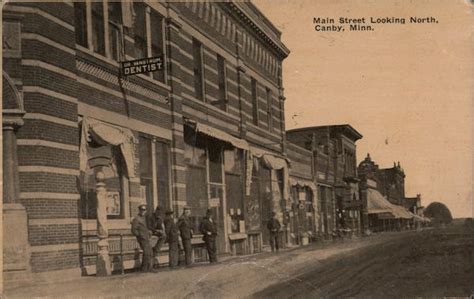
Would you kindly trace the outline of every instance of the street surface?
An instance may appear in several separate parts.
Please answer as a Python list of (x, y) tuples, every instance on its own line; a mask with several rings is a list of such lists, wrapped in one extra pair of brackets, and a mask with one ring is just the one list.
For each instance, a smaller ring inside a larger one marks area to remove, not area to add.
[(200, 264), (172, 271), (165, 269), (150, 274), (134, 273), (103, 278), (85, 277), (65, 282), (52, 282), (48, 284), (32, 284), (25, 286), (6, 286), (5, 297), (9, 298), (47, 296), (61, 297), (68, 296), (94, 297), (103, 296), (150, 296), (162, 298), (269, 298), (364, 297), (401, 297), (468, 296), (474, 293), (474, 232), (459, 226), (444, 229), (380, 234), (360, 239), (347, 240), (289, 250), (275, 254), (267, 253), (239, 258), (232, 258), (215, 265)]

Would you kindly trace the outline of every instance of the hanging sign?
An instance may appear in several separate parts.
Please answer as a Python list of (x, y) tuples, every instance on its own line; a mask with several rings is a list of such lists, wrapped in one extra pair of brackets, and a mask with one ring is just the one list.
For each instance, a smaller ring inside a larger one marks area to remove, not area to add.
[(163, 56), (158, 56), (156, 57), (146, 58), (129, 61), (121, 62), (122, 67), (121, 72), (124, 76), (146, 73), (163, 70)]

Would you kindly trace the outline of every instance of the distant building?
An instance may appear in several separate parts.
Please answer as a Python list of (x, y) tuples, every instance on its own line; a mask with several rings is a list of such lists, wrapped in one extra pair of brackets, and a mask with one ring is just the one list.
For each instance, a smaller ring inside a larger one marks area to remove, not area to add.
[(360, 193), (364, 208), (362, 216), (362, 225), (364, 230), (380, 231), (405, 229), (409, 227), (413, 227), (417, 224), (426, 223), (426, 218), (422, 217), (421, 195), (419, 194), (415, 197), (405, 197), (405, 174), (399, 163), (394, 163), (393, 168), (380, 169), (378, 164), (373, 161), (368, 153), (366, 158), (358, 165), (358, 174), (360, 181)]
[(305, 148), (311, 151), (313, 156), (313, 164), (315, 177), (318, 193), (318, 204), (320, 215), (318, 226), (319, 233), (328, 236), (335, 230), (341, 228), (346, 228), (350, 229), (354, 232), (360, 232), (360, 218), (362, 205), (359, 199), (359, 194), (356, 155), (356, 141), (362, 138), (361, 134), (348, 124), (342, 125), (320, 126), (295, 129), (287, 131), (287, 140)]
[(421, 194), (418, 194), (414, 197), (405, 197), (404, 200), (403, 204), (405, 208), (411, 212), (416, 215), (422, 215), (422, 213), (421, 213), (424, 207), (421, 204)]
[(359, 178), (368, 178), (374, 180), (377, 184), (377, 188), (384, 197), (385, 195), (392, 204), (403, 205), (405, 197), (405, 175), (404, 170), (400, 167), (400, 162), (396, 163), (390, 168), (380, 168), (371, 158), (367, 153), (367, 157), (359, 164), (358, 169)]

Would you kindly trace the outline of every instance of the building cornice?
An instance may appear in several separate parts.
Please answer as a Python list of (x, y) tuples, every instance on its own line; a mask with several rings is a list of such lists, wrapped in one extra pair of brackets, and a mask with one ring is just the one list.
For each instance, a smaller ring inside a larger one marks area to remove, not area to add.
[(250, 28), (258, 37), (269, 45), (280, 55), (280, 58), (284, 59), (289, 55), (290, 51), (282, 42), (279, 37), (281, 33), (262, 15), (260, 17), (255, 11), (255, 9), (250, 8), (251, 2), (228, 2), (226, 6), (230, 9), (234, 16), (236, 16), (239, 20)]

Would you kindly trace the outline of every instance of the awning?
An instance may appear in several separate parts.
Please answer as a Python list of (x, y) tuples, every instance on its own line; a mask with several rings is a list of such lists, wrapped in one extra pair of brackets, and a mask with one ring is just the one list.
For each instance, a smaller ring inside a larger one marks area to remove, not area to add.
[(292, 177), (290, 177), (290, 185), (293, 186), (297, 186), (306, 187), (310, 188), (313, 192), (313, 194), (317, 194), (317, 191), (316, 186), (313, 181), (303, 179)]
[(82, 130), (80, 150), (80, 171), (86, 171), (88, 159), (87, 150), (87, 143), (93, 140), (95, 142), (101, 145), (109, 145), (118, 146), (120, 149), (126, 164), (128, 177), (135, 177), (134, 165), (135, 160), (134, 153), (135, 138), (131, 130), (121, 127), (109, 124), (90, 118), (84, 117), (82, 121)]
[(388, 218), (407, 219), (411, 219), (415, 216), (403, 207), (398, 205), (394, 205), (384, 198), (382, 194), (376, 190), (368, 188), (368, 214), (381, 214), (379, 218)]
[(368, 188), (367, 193), (368, 200), (367, 205), (368, 213), (370, 214), (374, 214), (391, 213), (392, 211), (391, 204), (385, 199), (381, 193), (376, 190)]
[(288, 167), (287, 161), (285, 159), (271, 155), (265, 154), (262, 157), (263, 164), (268, 168), (270, 169), (274, 169), (278, 170), (279, 169), (283, 169)]
[(431, 222), (431, 220), (430, 219), (419, 215), (413, 214), (413, 217), (415, 221), (422, 222)]
[(396, 218), (408, 219), (412, 219), (413, 218), (413, 214), (412, 214), (407, 210), (404, 207), (397, 205), (392, 204), (392, 208), (395, 214)]
[(192, 121), (187, 121), (190, 123), (195, 127), (195, 131), (209, 136), (216, 139), (232, 144), (234, 147), (239, 148), (245, 150), (249, 150), (249, 146), (247, 142), (247, 141), (244, 140), (233, 136), (223, 131), (209, 126), (204, 124)]

